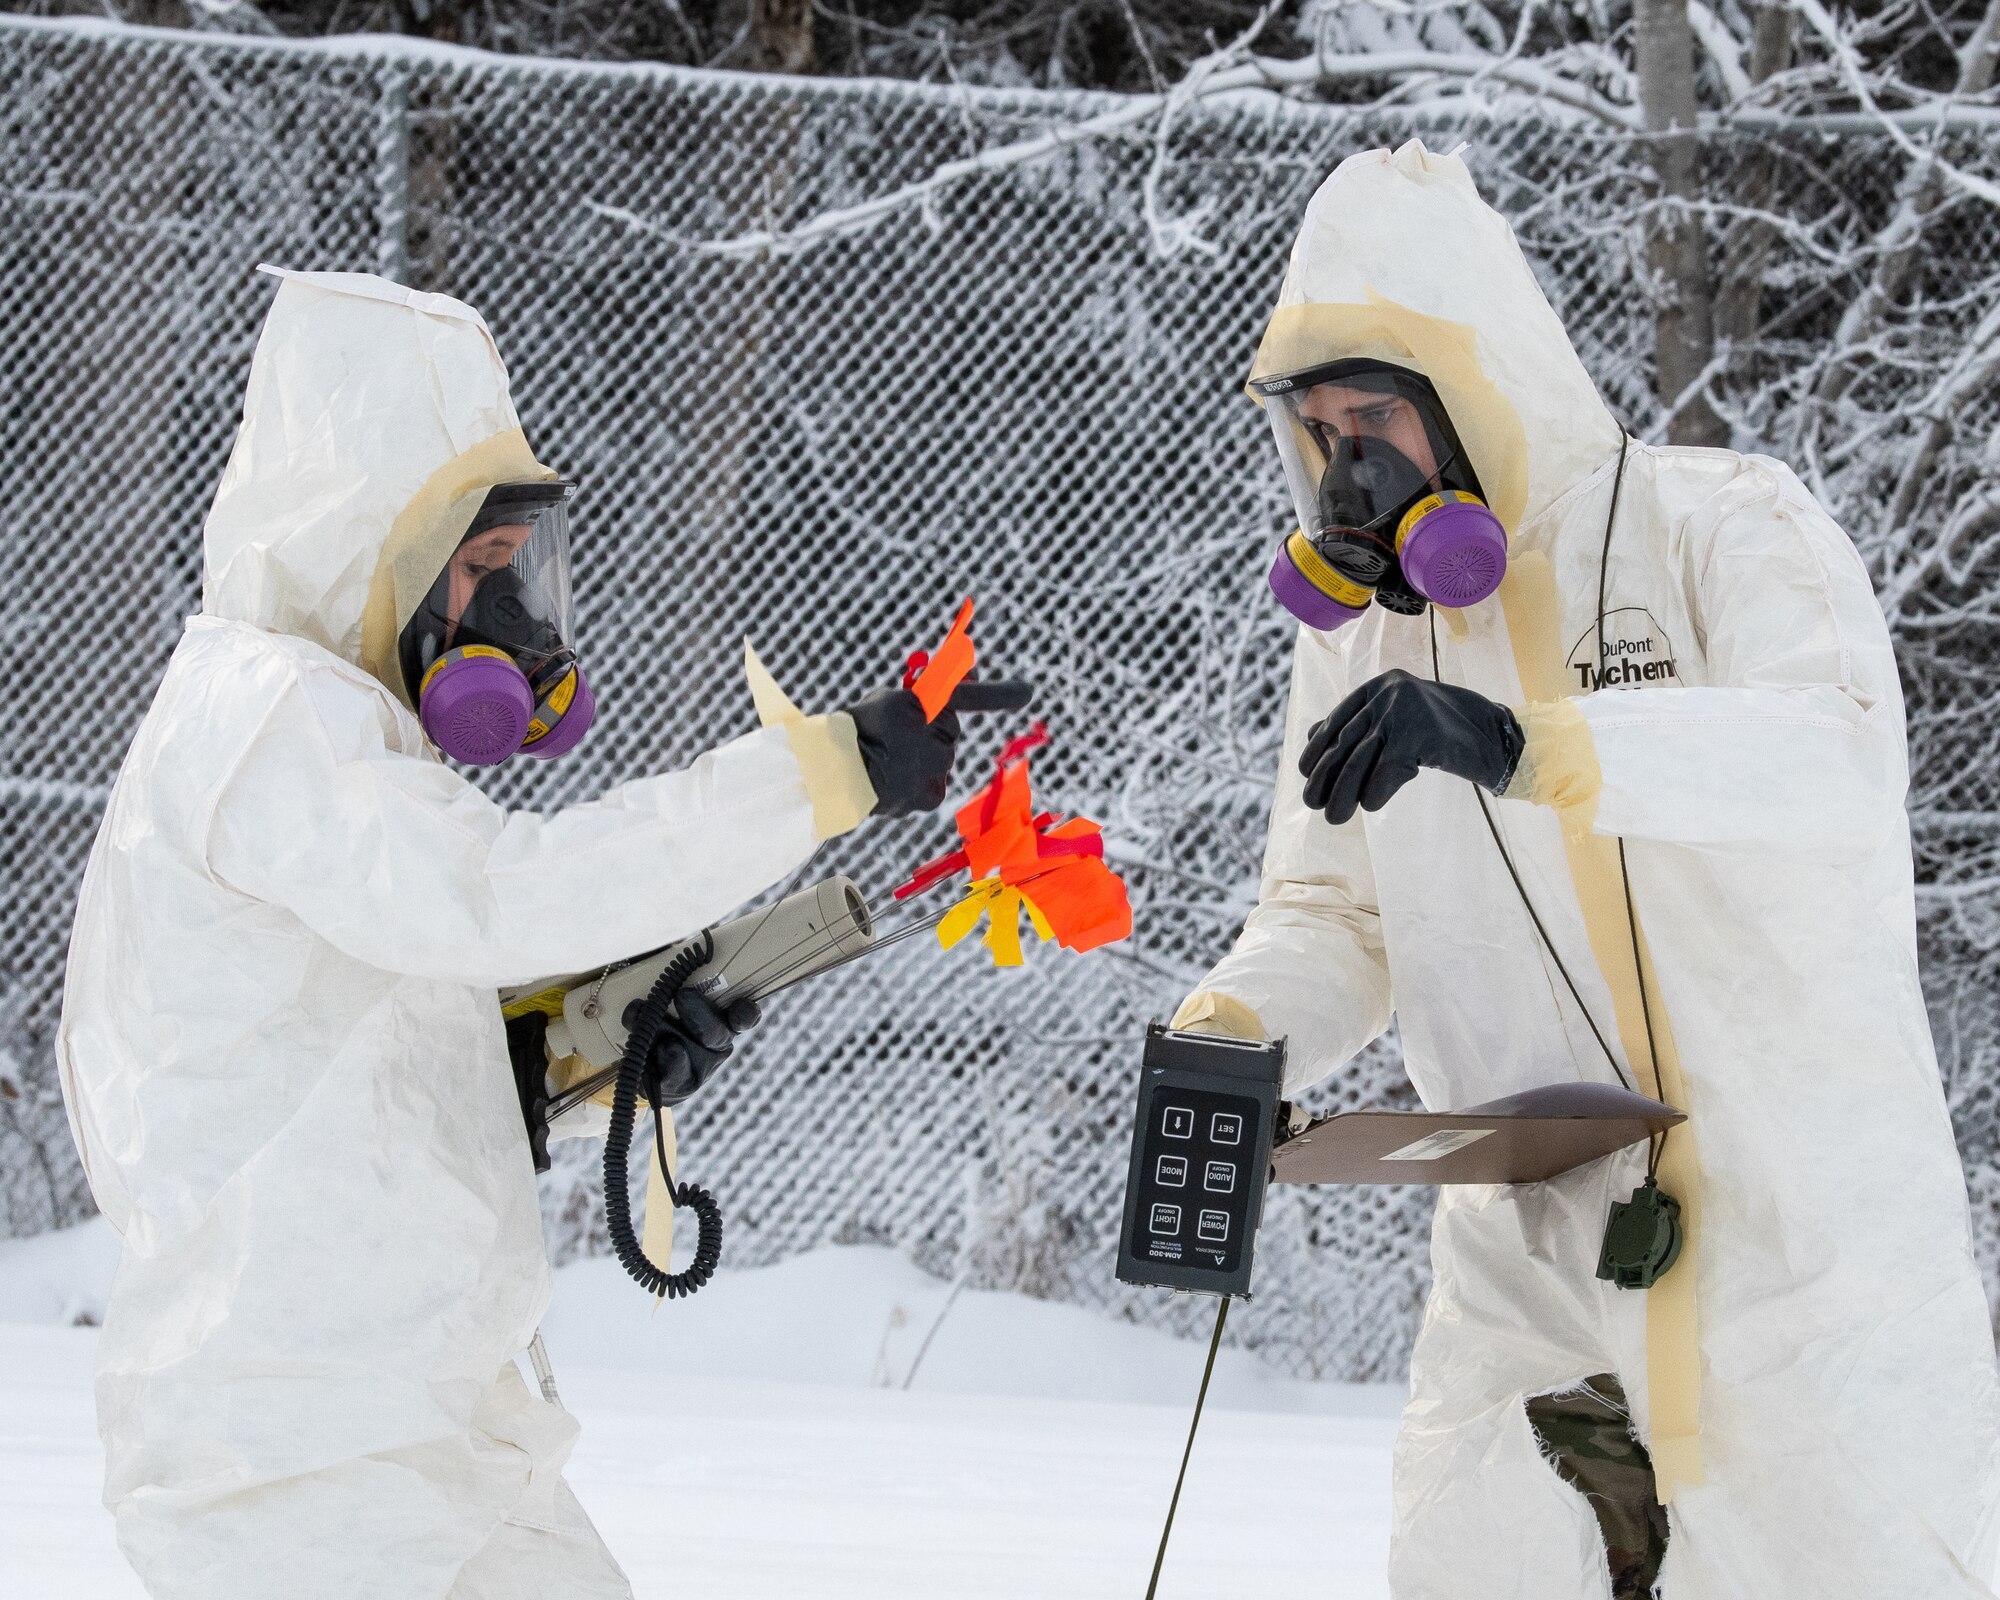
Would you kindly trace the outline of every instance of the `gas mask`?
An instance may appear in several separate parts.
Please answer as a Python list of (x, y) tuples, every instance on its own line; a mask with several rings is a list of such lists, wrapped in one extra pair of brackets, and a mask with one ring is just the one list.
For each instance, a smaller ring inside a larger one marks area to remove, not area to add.
[(398, 639), (403, 680), (427, 734), (444, 754), (469, 765), (493, 765), (518, 752), (551, 759), (576, 748), (594, 716), (595, 701), (569, 640), (573, 636), (566, 503), (574, 484), (550, 481), (495, 486)]
[(1332, 631), (1359, 616), (1373, 600), (1393, 612), (1418, 615), (1428, 601), (1456, 608), (1485, 599), (1499, 587), (1506, 563), (1506, 531), (1488, 508), (1454, 429), (1430, 382), (1414, 372), (1378, 361), (1354, 358), (1253, 382), (1249, 387), (1266, 405), (1300, 525), (1280, 546), (1270, 572), (1270, 587), (1287, 609), (1312, 628)]

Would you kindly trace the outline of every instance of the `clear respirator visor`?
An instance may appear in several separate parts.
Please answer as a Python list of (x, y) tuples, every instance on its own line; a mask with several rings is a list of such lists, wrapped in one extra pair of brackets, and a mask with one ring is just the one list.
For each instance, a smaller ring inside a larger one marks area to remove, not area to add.
[(1356, 558), (1358, 580), (1376, 582), (1387, 563), (1400, 517), (1414, 500), (1445, 487), (1463, 487), (1462, 456), (1454, 430), (1426, 379), (1378, 361), (1344, 361), (1251, 384), (1265, 405), (1300, 529), (1310, 543), (1337, 558), (1347, 554), (1329, 542), (1339, 535), (1361, 535), (1363, 552), (1372, 544), (1383, 552), (1379, 565)]
[(1490, 595), (1505, 569), (1506, 534), (1487, 508), (1449, 417), (1430, 383), (1417, 373), (1376, 360), (1351, 359), (1257, 380), (1249, 385), (1267, 411), (1299, 526), (1278, 553), (1270, 582), (1281, 600), (1312, 627), (1337, 628), (1376, 601), (1393, 610), (1419, 613), (1426, 602), (1460, 606)]
[(495, 486), (400, 634), (398, 655), (406, 687), (428, 736), (451, 758), (473, 765), (491, 765), (520, 750), (546, 760), (574, 749), (594, 718), (595, 700), (574, 650), (567, 501), (575, 486), (558, 480)]
[(574, 663), (574, 629), (567, 502), (574, 484), (551, 481), (497, 486), (491, 490), (459, 544), (403, 630), (399, 652), (412, 703), (420, 700), (425, 679), (448, 652), (474, 647), (501, 651), (521, 669), (539, 696)]

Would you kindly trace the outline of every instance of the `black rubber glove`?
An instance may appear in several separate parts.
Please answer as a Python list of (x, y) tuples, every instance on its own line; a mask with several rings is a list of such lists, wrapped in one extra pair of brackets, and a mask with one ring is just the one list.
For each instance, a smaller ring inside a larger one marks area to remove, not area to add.
[(1313, 728), (1299, 762), (1306, 804), (1337, 824), (1350, 820), (1358, 807), (1376, 812), (1424, 766), (1451, 772), (1499, 794), (1513, 776), (1526, 740), (1512, 711), (1471, 690), (1427, 680), (1395, 668), (1376, 677), (1349, 694), (1330, 716)]
[(721, 1011), (696, 990), (684, 989), (675, 994), (674, 1011), (656, 1038), (650, 1065), (651, 1082), (658, 1085), (658, 1104), (676, 1107), (703, 1087), (732, 1052), (736, 1037), (758, 1023), (762, 1014), (756, 1002), (750, 998), (737, 999)]
[(922, 705), (913, 691), (902, 689), (876, 690), (847, 711), (855, 723), (860, 752), (877, 798), (876, 815), (897, 816), (936, 809), (947, 796), (961, 730), (958, 713), (1023, 710), (1033, 699), (1034, 689), (1024, 681), (968, 679), (960, 685), (935, 721), (927, 723)]

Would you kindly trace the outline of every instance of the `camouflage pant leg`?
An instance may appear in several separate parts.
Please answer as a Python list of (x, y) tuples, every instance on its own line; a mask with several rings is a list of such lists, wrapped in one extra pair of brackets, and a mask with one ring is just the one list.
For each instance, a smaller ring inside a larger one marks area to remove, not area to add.
[(1615, 1376), (1599, 1374), (1568, 1392), (1530, 1397), (1525, 1408), (1544, 1453), (1560, 1476), (1589, 1500), (1604, 1538), (1614, 1600), (1651, 1600), (1668, 1539), (1668, 1516), (1656, 1497), (1654, 1476), (1647, 1450), (1633, 1435), (1625, 1394)]

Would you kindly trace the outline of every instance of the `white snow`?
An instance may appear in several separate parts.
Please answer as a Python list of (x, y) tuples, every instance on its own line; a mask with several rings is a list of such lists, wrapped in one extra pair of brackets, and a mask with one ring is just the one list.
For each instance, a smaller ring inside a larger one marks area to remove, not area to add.
[[(992, 1293), (962, 1292), (938, 1324), (951, 1290), (886, 1249), (827, 1249), (766, 1269), (723, 1274), (696, 1298), (655, 1309), (604, 1259), (564, 1268), (544, 1331), (565, 1401), (584, 1422), (570, 1476), (641, 1596), (902, 1600), (1099, 1597), (1144, 1592), (1205, 1348), (1068, 1307)], [(1276, 1377), (1241, 1352), (1224, 1351), (1183, 1500), (1161, 1596), (1211, 1596), (1274, 1583), (1354, 1600), (1386, 1596), (1389, 1448), (1400, 1395), (1389, 1387), (1314, 1385)], [(61, 1325), (101, 1310), (115, 1243), (102, 1223), (0, 1247), (0, 1594), (11, 1600), (138, 1600), (98, 1497), (101, 1468), (89, 1383), (95, 1330)], [(937, 1329), (909, 1390), (910, 1365), (934, 1323)]]
[(67, 1326), (81, 1322), (100, 1324), (119, 1249), (117, 1234), (100, 1217), (81, 1225), (24, 1239), (0, 1241), (0, 1325), (14, 1324)]
[[(884, 1248), (824, 1249), (769, 1268), (722, 1274), (695, 1299), (655, 1308), (603, 1258), (562, 1269), (544, 1330), (564, 1400), (584, 1424), (569, 1476), (644, 1600), (672, 1596), (693, 1600), (1093, 1600), (1144, 1592), (1206, 1348), (1079, 1310), (1000, 1294), (962, 1292), (938, 1322), (952, 1290)], [(1169, 1600), (1273, 1590), (1349, 1600), (1386, 1600), (1390, 1445), (1401, 1392), (1392, 1386), (1312, 1384), (1276, 1377), (1242, 1352), (1222, 1352), (1159, 1594)], [(143, 1600), (98, 1500), (101, 1469), (90, 1388), (95, 1329), (67, 1323), (100, 1315), (116, 1249), (103, 1223), (0, 1245), (0, 1600)], [(909, 1389), (911, 1364), (933, 1326), (937, 1330)]]
[[(766, 1269), (722, 1274), (696, 1296), (655, 1309), (610, 1258), (594, 1258), (563, 1268), (543, 1333), (559, 1377), (572, 1365), (746, 1381), (896, 1389), (1000, 1397), (1192, 1406), (1206, 1347), (1075, 1307), (1006, 1294), (966, 1290), (949, 1306), (951, 1288), (884, 1247), (820, 1249)], [(1226, 1348), (1219, 1357), (1209, 1404), (1229, 1409), (1331, 1414), (1393, 1420), (1401, 1405), (1401, 1386), (1322, 1384), (1279, 1377), (1246, 1352)], [(1239, 1322), (1255, 1315), (1254, 1302), (1231, 1313)]]

